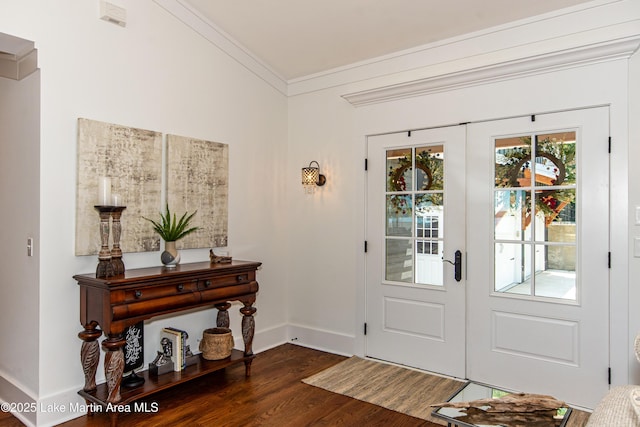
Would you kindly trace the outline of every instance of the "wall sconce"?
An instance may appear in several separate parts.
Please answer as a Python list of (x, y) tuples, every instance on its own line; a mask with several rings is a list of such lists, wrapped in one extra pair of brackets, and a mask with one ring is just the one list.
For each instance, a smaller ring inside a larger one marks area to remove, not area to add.
[[(326, 176), (319, 173), (319, 165), (317, 161), (311, 161), (308, 167), (302, 168), (302, 184), (306, 193), (313, 193), (316, 186), (323, 186), (326, 182)], [(316, 167), (312, 166), (315, 162)]]

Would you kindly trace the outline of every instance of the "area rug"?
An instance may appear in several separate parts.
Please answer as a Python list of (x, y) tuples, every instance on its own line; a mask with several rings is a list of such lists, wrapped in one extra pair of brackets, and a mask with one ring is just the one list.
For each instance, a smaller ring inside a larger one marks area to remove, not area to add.
[(439, 424), (446, 425), (444, 421), (430, 416), (433, 409), (430, 404), (444, 402), (463, 385), (463, 382), (385, 363), (364, 359), (354, 356), (312, 376), (302, 380), (304, 383), (370, 403), (411, 416)]

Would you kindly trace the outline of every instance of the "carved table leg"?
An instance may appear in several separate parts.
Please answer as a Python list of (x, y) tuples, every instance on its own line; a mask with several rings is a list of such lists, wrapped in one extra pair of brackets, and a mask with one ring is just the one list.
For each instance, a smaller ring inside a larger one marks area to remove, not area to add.
[(103, 341), (102, 345), (106, 352), (104, 367), (108, 391), (107, 401), (110, 403), (116, 403), (121, 400), (120, 389), (124, 367), (124, 357), (123, 348), (127, 341), (120, 335), (110, 335), (109, 338)]
[(103, 332), (97, 328), (98, 323), (94, 321), (84, 326), (84, 330), (77, 335), (83, 342), (81, 349), (81, 362), (85, 377), (84, 391), (92, 391), (96, 389), (96, 383), (95, 376), (99, 362), (100, 354), (98, 339)]
[[(252, 347), (255, 327), (255, 321), (253, 316), (257, 309), (251, 306), (252, 302), (244, 302), (244, 307), (240, 308), (240, 312), (243, 314), (242, 323), (242, 334), (245, 346), (244, 355), (245, 357), (253, 355)], [(251, 370), (251, 363), (253, 359), (245, 360), (245, 372), (246, 376), (250, 376)]]
[(216, 326), (219, 327), (229, 328), (230, 322), (228, 310), (231, 306), (231, 304), (227, 302), (223, 303), (217, 304), (215, 306), (218, 310), (217, 318), (216, 322)]

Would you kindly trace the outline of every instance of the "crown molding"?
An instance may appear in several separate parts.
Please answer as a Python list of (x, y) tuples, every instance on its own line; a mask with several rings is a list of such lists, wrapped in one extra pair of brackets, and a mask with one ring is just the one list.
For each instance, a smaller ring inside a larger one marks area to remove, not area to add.
[[(564, 10), (426, 45), (292, 80), (287, 80), (240, 43), (188, 4), (187, 0), (152, 0), (158, 5), (280, 93), (287, 97), (329, 88), (343, 87), (342, 97), (354, 106), (371, 104), (488, 83), (628, 57), (637, 50), (640, 43), (639, 20), (633, 18), (636, 12), (630, 9), (629, 0), (596, 0), (569, 10)], [(531, 27), (532, 31), (522, 31), (524, 27)]]
[(225, 32), (181, 0), (154, 0), (154, 2), (213, 44), (254, 74), (284, 95), (287, 95), (288, 89), (287, 81), (267, 65), (255, 56), (247, 49)]
[(640, 35), (606, 42), (518, 59), (462, 71), (450, 73), (372, 89), (345, 94), (341, 96), (354, 106), (361, 106), (451, 90), (521, 77), (531, 75), (545, 73), (602, 62), (628, 58), (640, 47)]

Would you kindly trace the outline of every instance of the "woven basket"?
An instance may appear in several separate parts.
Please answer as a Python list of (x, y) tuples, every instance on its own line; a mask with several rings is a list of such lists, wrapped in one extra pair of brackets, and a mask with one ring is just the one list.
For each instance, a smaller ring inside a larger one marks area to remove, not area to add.
[(224, 359), (230, 356), (234, 346), (234, 342), (231, 330), (228, 328), (217, 327), (215, 328), (210, 328), (203, 331), (203, 337), (199, 344), (199, 348), (202, 353), (203, 358), (207, 360), (219, 360)]

